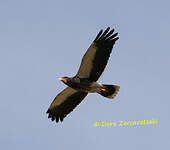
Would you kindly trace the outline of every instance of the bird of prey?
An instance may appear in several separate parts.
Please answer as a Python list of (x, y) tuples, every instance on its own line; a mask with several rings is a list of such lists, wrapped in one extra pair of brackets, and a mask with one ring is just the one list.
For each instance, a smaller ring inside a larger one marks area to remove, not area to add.
[(120, 88), (118, 85), (116, 85), (100, 84), (96, 82), (99, 78), (103, 72), (106, 66), (114, 45), (115, 43), (119, 38), (118, 36), (117, 38), (118, 33), (114, 33), (114, 29), (110, 30), (109, 26), (105, 31), (101, 30), (100, 31), (90, 46), (85, 54), (82, 59), (81, 64), (77, 73), (74, 77), (70, 78), (71, 77), (64, 77), (60, 78), (61, 81), (68, 86), (68, 87), (63, 90), (62, 92), (57, 95), (51, 104), (48, 110), (47, 109), (48, 119), (49, 117), (53, 121), (59, 122), (60, 119), (61, 123), (65, 117), (79, 104), (81, 103), (84, 98), (89, 94), (87, 93), (97, 93), (107, 98), (114, 98), (118, 92)]

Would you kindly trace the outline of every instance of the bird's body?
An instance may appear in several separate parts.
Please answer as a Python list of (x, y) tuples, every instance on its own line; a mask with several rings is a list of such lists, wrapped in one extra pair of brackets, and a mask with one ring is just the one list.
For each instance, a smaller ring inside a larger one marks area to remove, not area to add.
[(62, 81), (67, 85), (72, 88), (79, 91), (91, 93), (95, 93), (100, 92), (102, 88), (104, 88), (102, 85), (96, 82), (92, 81), (90, 81), (86, 78), (75, 77), (71, 78), (65, 77), (63, 78), (67, 78), (67, 82), (64, 82), (62, 78), (61, 77), (61, 81)]
[(114, 30), (108, 31), (110, 30), (109, 26), (105, 31), (101, 30), (98, 34), (93, 42), (83, 57), (82, 60), (80, 67), (76, 75), (72, 78), (67, 77), (63, 77), (62, 76), (61, 81), (68, 86), (68, 87), (56, 96), (54, 100), (51, 104), (47, 112), (52, 121), (56, 120), (56, 122), (61, 121), (79, 104), (81, 103), (84, 98), (89, 94), (87, 93), (97, 93), (105, 97), (110, 98), (114, 98), (118, 92), (120, 87), (116, 85), (101, 84), (97, 83), (97, 81), (103, 72), (106, 66), (112, 50), (113, 46), (116, 43), (114, 42), (120, 38), (116, 37), (118, 33), (113, 34)]

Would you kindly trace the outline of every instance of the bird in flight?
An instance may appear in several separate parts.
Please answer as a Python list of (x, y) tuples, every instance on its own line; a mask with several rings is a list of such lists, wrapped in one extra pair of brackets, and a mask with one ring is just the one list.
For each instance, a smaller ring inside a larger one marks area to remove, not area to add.
[(106, 66), (114, 45), (115, 43), (119, 38), (118, 36), (117, 38), (118, 33), (114, 33), (114, 29), (110, 30), (109, 26), (105, 31), (101, 30), (100, 31), (86, 52), (82, 59), (81, 64), (77, 73), (74, 77), (70, 78), (71, 77), (64, 77), (60, 78), (61, 81), (68, 86), (68, 87), (63, 90), (62, 92), (57, 95), (51, 104), (47, 111), (48, 117), (49, 118), (53, 121), (59, 122), (60, 119), (61, 123), (65, 117), (78, 105), (82, 102), (82, 101), (88, 94), (89, 93), (97, 93), (107, 98), (111, 99), (115, 97), (118, 92), (120, 88), (118, 85), (99, 84), (97, 81), (103, 72)]

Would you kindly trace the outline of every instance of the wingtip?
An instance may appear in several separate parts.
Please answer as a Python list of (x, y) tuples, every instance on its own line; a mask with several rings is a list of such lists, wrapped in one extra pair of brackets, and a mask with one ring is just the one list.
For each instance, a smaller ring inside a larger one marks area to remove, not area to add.
[(54, 121), (55, 119), (54, 115), (53, 117), (52, 115), (51, 121)]
[(49, 112), (49, 108), (46, 113), (48, 114)]
[(57, 116), (56, 121), (57, 124), (59, 122), (59, 118)]
[(120, 38), (118, 37), (116, 37), (115, 40), (116, 41)]
[(95, 39), (94, 42), (96, 42), (103, 32), (103, 29), (101, 29)]
[(60, 117), (60, 121), (62, 122), (64, 118), (62, 117)]
[(110, 28), (111, 27), (107, 27), (106, 31), (107, 29), (109, 32)]
[(119, 39), (120, 38), (114, 38), (119, 34), (117, 33), (113, 34), (114, 30), (115, 31), (114, 27), (112, 30), (110, 27), (107, 27), (104, 31), (102, 28), (96, 37), (94, 41), (95, 42), (97, 42), (99, 40), (108, 40), (106, 41), (111, 40), (111, 41), (114, 40), (115, 41)]

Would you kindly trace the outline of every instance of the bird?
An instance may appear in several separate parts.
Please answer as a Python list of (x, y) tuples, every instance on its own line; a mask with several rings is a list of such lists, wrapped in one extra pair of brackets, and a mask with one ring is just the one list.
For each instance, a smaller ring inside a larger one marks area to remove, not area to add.
[(97, 81), (103, 72), (108, 62), (113, 47), (115, 43), (119, 38), (118, 33), (114, 33), (114, 28), (111, 30), (109, 26), (106, 30), (101, 29), (90, 46), (86, 52), (83, 57), (78, 71), (76, 75), (72, 77), (67, 77), (65, 76), (59, 79), (67, 86), (61, 93), (60, 93), (56, 96), (47, 111), (48, 117), (52, 120), (50, 121), (62, 122), (66, 116), (74, 110), (84, 99), (89, 93), (97, 93), (105, 97), (110, 99), (114, 98), (117, 94), (120, 88), (121, 87), (117, 85), (105, 84), (101, 84), (97, 82)]

